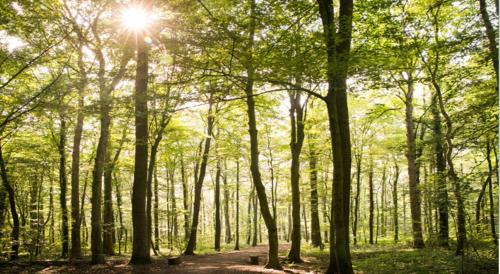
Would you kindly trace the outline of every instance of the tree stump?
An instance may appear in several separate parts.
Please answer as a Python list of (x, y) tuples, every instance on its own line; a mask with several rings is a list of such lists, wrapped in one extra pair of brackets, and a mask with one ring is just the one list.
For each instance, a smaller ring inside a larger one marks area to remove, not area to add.
[(250, 264), (255, 265), (259, 265), (259, 256), (254, 256), (250, 255), (249, 257), (250, 259)]
[(168, 263), (168, 265), (179, 265), (181, 262), (181, 257), (177, 256), (175, 257), (171, 257), (167, 259)]

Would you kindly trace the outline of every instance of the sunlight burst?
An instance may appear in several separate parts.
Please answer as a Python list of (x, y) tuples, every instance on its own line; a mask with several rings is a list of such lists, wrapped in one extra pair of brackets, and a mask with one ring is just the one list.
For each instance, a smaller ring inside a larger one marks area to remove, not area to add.
[(122, 15), (121, 20), (124, 27), (135, 32), (139, 31), (143, 31), (147, 29), (153, 22), (155, 17), (143, 8), (139, 6), (130, 6), (122, 11)]

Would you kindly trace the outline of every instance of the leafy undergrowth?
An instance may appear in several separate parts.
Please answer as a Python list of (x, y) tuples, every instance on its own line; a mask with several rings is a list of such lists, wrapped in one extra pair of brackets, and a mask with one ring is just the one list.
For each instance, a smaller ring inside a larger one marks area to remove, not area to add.
[[(351, 247), (353, 266), (356, 273), (371, 274), (384, 274), (407, 273), (423, 274), (424, 273), (465, 273), (469, 274), (490, 273), (498, 273), (498, 250), (496, 246), (489, 242), (483, 242), (477, 241), (469, 244), (464, 256), (455, 256), (454, 252), (454, 248), (443, 248), (433, 247), (422, 249), (413, 249), (409, 245), (403, 244), (360, 245)], [(329, 255), (327, 246), (323, 251), (318, 248), (314, 248), (309, 245), (303, 245), (302, 252), (304, 260), (309, 264), (315, 265), (315, 270), (319, 272), (325, 271), (329, 261)]]
[[(378, 245), (361, 244), (351, 247), (353, 266), (357, 274), (435, 273), (465, 273), (469, 274), (490, 273), (498, 273), (498, 248), (489, 241), (479, 241), (469, 242), (464, 256), (454, 256), (454, 245), (450, 248), (429, 247), (424, 249), (414, 249), (407, 243), (394, 244), (389, 242), (379, 241)], [(85, 257), (81, 262), (67, 266), (63, 260), (39, 260), (33, 265), (27, 260), (20, 259), (16, 264), (0, 265), (0, 273), (34, 273), (44, 269), (43, 273), (129, 273), (131, 270), (127, 263), (129, 259), (129, 254), (109, 257), (105, 266), (88, 266), (89, 257)], [(294, 273), (316, 273), (324, 273), (328, 265), (329, 260), (328, 243), (323, 250), (304, 243), (302, 247), (302, 257), (305, 263), (297, 264), (286, 263), (286, 258), (290, 244), (280, 244), (280, 256), (285, 268)], [(241, 263), (245, 264), (248, 252), (255, 252), (254, 248), (246, 248), (242, 246), (242, 251), (238, 253), (233, 253), (234, 245), (223, 245), (219, 253), (210, 248), (201, 245), (197, 252), (198, 256), (186, 258), (186, 262), (193, 260), (192, 264), (201, 267), (211, 263), (216, 268)], [(176, 255), (176, 251), (164, 248), (160, 257), (154, 257), (156, 263), (152, 264), (150, 270), (157, 269), (156, 273), (162, 273), (170, 268), (164, 266), (165, 258), (171, 255)], [(266, 256), (267, 246), (259, 246), (262, 257)], [(217, 256), (207, 254), (222, 253)], [(230, 260), (231, 256), (239, 258)]]

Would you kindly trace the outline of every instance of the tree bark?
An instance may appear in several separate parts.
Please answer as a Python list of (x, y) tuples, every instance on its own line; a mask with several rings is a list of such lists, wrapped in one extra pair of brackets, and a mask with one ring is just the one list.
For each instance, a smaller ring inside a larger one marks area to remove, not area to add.
[(435, 178), (437, 185), (437, 203), (439, 215), (439, 246), (448, 247), (449, 236), (448, 213), (448, 194), (446, 178), (446, 163), (442, 141), (441, 119), (437, 104), (437, 100), (435, 96), (433, 96), (431, 107), (433, 118), (434, 149), (436, 168)]
[(373, 175), (373, 160), (370, 156), (369, 177), (369, 242), (370, 244), (374, 244), (374, 196)]
[[(114, 178), (115, 184), (116, 200), (118, 212), (119, 227), (118, 238), (118, 251), (121, 256), (121, 245), (125, 228), (123, 224), (122, 202), (122, 198), (119, 184), (115, 173)], [(125, 236), (125, 241), (127, 240)], [(125, 247), (125, 251), (126, 253), (126, 249)]]
[(156, 166), (153, 172), (154, 172), (154, 202), (153, 220), (154, 224), (154, 246), (153, 250), (160, 252), (160, 244), (159, 223), (159, 190), (157, 172), (157, 168)]
[[(99, 95), (100, 99), (99, 106), (100, 134), (95, 157), (92, 181), (92, 192), (91, 203), (92, 207), (91, 214), (91, 238), (92, 264), (100, 264), (104, 263), (104, 258), (102, 240), (102, 222), (101, 218), (102, 188), (102, 178), (104, 170), (105, 159), (108, 147), (109, 139), (109, 131), (111, 119), (110, 115), (111, 107), (111, 93), (122, 78), (125, 73), (128, 62), (130, 58), (130, 51), (126, 48), (121, 59), (118, 71), (109, 84), (105, 76), (106, 62), (100, 44), (100, 39), (97, 39), (98, 46), (94, 49), (99, 65), (98, 72)], [(96, 34), (97, 30), (93, 30)]]
[(185, 172), (185, 168), (183, 156), (182, 154), (181, 157), (180, 161), (181, 167), (181, 177), (183, 189), (183, 197), (184, 217), (184, 236), (185, 240), (189, 240), (189, 220), (190, 216), (189, 211), (188, 190), (188, 184)]
[(223, 176), (224, 192), (224, 208), (225, 218), (224, 216), (225, 222), (225, 240), (226, 244), (228, 244), (232, 241), (231, 230), (230, 214), (229, 209), (230, 209), (229, 204), (229, 190), (227, 174), (227, 164), (225, 159), (224, 162), (224, 172)]
[(11, 252), (9, 258), (11, 260), (15, 260), (18, 258), (19, 248), (19, 233), (20, 229), (19, 224), (19, 218), (16, 207), (15, 196), (14, 190), (11, 185), (8, 179), (8, 176), (5, 161), (4, 161), (2, 149), (4, 149), (0, 143), (0, 171), (2, 179), (3, 186), (6, 191), (8, 195), (10, 210), (11, 215), (13, 224), (12, 226), (11, 239)]
[(397, 243), (399, 239), (399, 222), (398, 217), (399, 219), (398, 210), (398, 187), (399, 171), (399, 167), (395, 159), (394, 163), (395, 167), (395, 176), (393, 184), (393, 191), (392, 195), (393, 201), (393, 213), (394, 233), (394, 239), (395, 243)]
[(273, 217), (269, 208), (265, 187), (262, 181), (259, 166), (258, 135), (256, 122), (255, 105), (253, 90), (255, 71), (253, 60), (253, 55), (254, 39), (256, 24), (256, 0), (250, 0), (250, 20), (248, 26), (247, 61), (246, 65), (247, 79), (245, 87), (248, 121), (250, 140), (250, 155), (251, 161), (250, 168), (251, 170), (253, 183), (256, 189), (257, 196), (259, 200), (261, 212), (263, 218), (268, 231), (268, 240), (269, 244), (268, 259), (267, 263), (265, 267), (275, 269), (282, 269), (278, 256), (278, 236), (276, 224), (276, 221)]
[(499, 77), (498, 70), (499, 63), (498, 62), (498, 46), (496, 40), (497, 36), (490, 20), (486, 4), (486, 0), (479, 0), (481, 17), (483, 21), (484, 25), (486, 29), (486, 34), (489, 42), (488, 47), (493, 67), (496, 75), (496, 79), (497, 87), (498, 89), (498, 81)]
[(80, 75), (80, 79), (77, 86), (78, 92), (78, 105), (76, 122), (74, 132), (72, 156), (71, 177), (71, 215), (72, 219), (71, 244), (70, 259), (79, 259), (81, 256), (81, 239), (80, 230), (81, 222), (79, 200), (80, 196), (79, 192), (80, 170), (80, 148), (83, 130), (84, 114), (84, 95), (87, 82), (86, 72), (84, 66), (82, 46), (79, 46), (78, 51), (78, 64)]
[(221, 161), (220, 156), (217, 155), (217, 163), (215, 181), (214, 197), (215, 209), (215, 231), (214, 248), (216, 251), (220, 251), (221, 226), (220, 202), (220, 188), (221, 166)]
[(103, 216), (104, 221), (103, 230), (103, 250), (104, 254), (109, 255), (114, 255), (115, 231), (114, 219), (113, 214), (112, 191), (112, 175), (115, 167), (117, 163), (124, 143), (126, 139), (128, 127), (125, 126), (122, 131), (122, 135), (118, 145), (118, 147), (112, 159), (110, 157), (111, 149), (107, 149), (105, 158), (104, 181), (104, 212)]
[(358, 241), (357, 232), (358, 223), (359, 209), (360, 193), (361, 173), (362, 155), (360, 152), (359, 154), (355, 154), (356, 170), (356, 193), (354, 201), (354, 214), (353, 219), (354, 217), (353, 226), (353, 241), (354, 245), (356, 245)]
[(146, 210), (147, 187), (148, 173), (148, 109), (147, 102), (148, 66), (148, 46), (143, 38), (146, 34), (140, 33), (137, 44), (137, 62), (134, 100), (135, 98), (135, 148), (134, 171), (134, 176), (132, 198), (132, 211), (133, 237), (132, 256), (130, 262), (132, 264), (145, 264), (150, 263), (150, 238), (148, 232), (148, 216)]
[(310, 140), (309, 143), (309, 163), (310, 175), (311, 199), (310, 203), (311, 209), (311, 243), (314, 247), (318, 247), (323, 248), (323, 245), (321, 237), (321, 231), (319, 217), (319, 211), (318, 206), (319, 202), (318, 195), (318, 188), (317, 183), (318, 179), (317, 160), (318, 157), (316, 149)]
[(330, 262), (327, 273), (337, 273), (348, 274), (353, 273), (349, 243), (349, 219), (351, 153), (347, 97), (346, 91), (350, 50), (351, 44), (353, 0), (339, 0), (339, 29), (337, 33), (334, 19), (333, 0), (317, 0), (319, 7), (319, 11), (322, 22), (327, 56), (327, 68), (328, 92), (325, 100), (327, 107), (334, 166), (334, 177), (332, 183), (332, 201), (331, 214), (333, 222), (330, 228)]
[(417, 162), (416, 139), (415, 128), (413, 118), (413, 104), (414, 82), (411, 74), (406, 81), (407, 87), (404, 100), (405, 106), (406, 137), (407, 145), (407, 150), (406, 155), (408, 163), (408, 168), (410, 203), (410, 207), (412, 223), (413, 239), (413, 246), (416, 248), (424, 248), (425, 246), (422, 234), (421, 211), (421, 202), (420, 191), (418, 185), (419, 184), (417, 174)]
[(209, 100), (209, 108), (207, 118), (207, 134), (205, 140), (205, 144), (201, 163), (200, 165), (199, 174), (197, 174), (197, 180), (195, 184), (195, 191), (193, 211), (193, 219), (191, 225), (191, 230), (188, 243), (184, 252), (185, 255), (194, 255), (194, 250), (196, 245), (197, 233), (199, 218), (201, 199), (201, 195), (203, 183), (206, 171), (213, 129), (214, 125), (213, 100), (213, 93), (211, 93)]
[(62, 252), (61, 256), (65, 259), (68, 255), (69, 249), (69, 236), (68, 217), (68, 213), (66, 199), (67, 186), (66, 163), (66, 155), (65, 151), (66, 141), (66, 121), (62, 114), (60, 116), (60, 126), (59, 139), (57, 144), (58, 148), (59, 156), (59, 176), (60, 196), (61, 216), (62, 220), (61, 224), (62, 232)]
[(290, 146), (292, 158), (290, 171), (291, 171), (290, 181), (292, 190), (292, 239), (291, 247), (287, 259), (293, 263), (301, 263), (302, 259), (300, 258), (301, 240), (300, 204), (300, 187), (299, 183), (300, 177), (300, 154), (302, 149), (304, 137), (304, 112), (305, 104), (302, 106), (300, 102), (301, 98), (301, 94), (296, 91), (289, 91), (290, 107), (291, 139)]
[(239, 200), (240, 181), (240, 177), (239, 173), (240, 171), (240, 167), (239, 154), (236, 160), (236, 219), (235, 246), (234, 250), (238, 250), (240, 249), (239, 238), (240, 240), (239, 221), (239, 210), (240, 202), (239, 204), (240, 198)]
[(446, 124), (447, 128), (445, 136), (446, 141), (447, 145), (446, 158), (448, 165), (448, 176), (453, 185), (453, 189), (457, 203), (457, 242), (456, 255), (462, 255), (466, 240), (466, 220), (464, 202), (462, 194), (462, 188), (461, 184), (460, 179), (456, 173), (454, 167), (452, 156), (454, 147), (453, 140), (453, 126), (452, 121), (445, 109), (441, 89), (436, 80), (433, 76), (433, 85), (436, 92), (437, 97), (441, 113), (445, 119)]
[(488, 183), (489, 193), (490, 215), (490, 220), (491, 234), (494, 245), (498, 245), (498, 236), (496, 232), (495, 211), (495, 204), (493, 191), (491, 175), (493, 172), (493, 170), (490, 155), (491, 151), (491, 147), (488, 139), (486, 148), (487, 150), (487, 156), (488, 168), (489, 172), (488, 173), (489, 178)]

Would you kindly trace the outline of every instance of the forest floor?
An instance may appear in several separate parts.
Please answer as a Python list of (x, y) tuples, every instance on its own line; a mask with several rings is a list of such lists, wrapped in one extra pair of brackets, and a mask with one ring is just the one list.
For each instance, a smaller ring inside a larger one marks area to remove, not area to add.
[[(305, 244), (302, 249), (303, 264), (286, 264), (285, 259), (290, 244), (280, 244), (280, 258), (283, 263), (284, 271), (277, 271), (264, 268), (267, 257), (267, 245), (244, 248), (239, 251), (226, 251), (217, 253), (191, 256), (181, 256), (181, 265), (168, 265), (166, 257), (154, 257), (152, 264), (139, 266), (132, 266), (128, 264), (129, 257), (117, 256), (108, 259), (105, 265), (90, 265), (87, 260), (72, 264), (62, 261), (47, 261), (30, 264), (19, 262), (15, 264), (6, 264), (0, 265), (0, 273), (88, 273), (97, 274), (120, 273), (324, 273), (328, 264), (328, 249), (320, 250)], [(498, 250), (492, 243), (478, 242), (470, 248), (465, 257), (458, 257), (454, 255), (453, 249), (431, 248), (416, 250), (402, 244), (394, 245), (364, 245), (352, 247), (352, 256), (355, 273), (370, 274), (425, 273), (498, 273)], [(259, 256), (259, 265), (250, 265), (248, 256)]]

